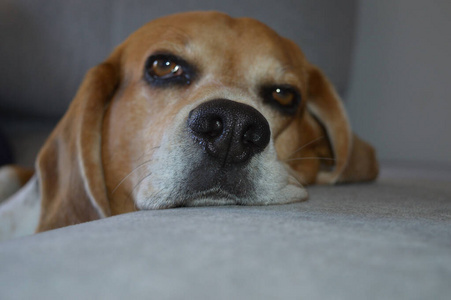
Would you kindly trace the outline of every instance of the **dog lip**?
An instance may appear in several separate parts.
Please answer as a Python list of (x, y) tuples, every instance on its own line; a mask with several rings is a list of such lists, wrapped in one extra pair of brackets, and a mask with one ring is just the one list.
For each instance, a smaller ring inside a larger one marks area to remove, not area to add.
[(184, 201), (186, 206), (200, 206), (223, 205), (236, 205), (241, 203), (239, 197), (220, 188), (212, 188), (212, 189), (204, 191), (193, 193), (195, 194), (189, 196), (187, 200)]
[(220, 197), (231, 198), (236, 199), (237, 197), (231, 193), (220, 188), (214, 188), (203, 192), (199, 192), (200, 196), (204, 196), (204, 197), (208, 196), (209, 197), (213, 196)]

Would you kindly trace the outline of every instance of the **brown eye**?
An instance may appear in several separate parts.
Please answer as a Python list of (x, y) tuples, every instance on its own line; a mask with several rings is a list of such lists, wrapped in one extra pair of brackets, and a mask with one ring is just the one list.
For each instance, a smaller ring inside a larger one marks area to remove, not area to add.
[(162, 59), (157, 59), (153, 62), (150, 70), (149, 71), (150, 75), (163, 79), (170, 78), (170, 77), (179, 76), (183, 74), (183, 70), (181, 66), (174, 62), (168, 59)]
[(290, 90), (279, 88), (275, 88), (272, 94), (273, 99), (283, 106), (288, 106), (292, 105), (296, 97), (296, 96), (294, 92)]
[(283, 113), (287, 114), (292, 115), (296, 113), (301, 102), (301, 95), (297, 88), (293, 86), (289, 85), (271, 85), (267, 86), (263, 86), (261, 90), (260, 94), (264, 102), (269, 105), (273, 107)]
[(195, 79), (197, 71), (195, 67), (180, 57), (170, 54), (157, 54), (149, 57), (146, 62), (144, 70), (144, 79), (153, 86), (158, 87), (167, 87), (175, 85), (184, 86), (189, 85), (193, 79)]

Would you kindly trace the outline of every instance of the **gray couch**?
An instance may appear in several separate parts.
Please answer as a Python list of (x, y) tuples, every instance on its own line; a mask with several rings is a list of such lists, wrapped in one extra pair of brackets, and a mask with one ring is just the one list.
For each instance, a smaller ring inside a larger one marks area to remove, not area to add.
[[(376, 91), (358, 74), (365, 74), (365, 35), (375, 31), (362, 13), (374, 16), (372, 4), (352, 0), (290, 1), (265, 1), (251, 0), (211, 2), (203, 1), (82, 1), (53, 1), (0, 0), (0, 31), (2, 35), (0, 50), (0, 128), (6, 135), (18, 163), (31, 166), (37, 151), (69, 103), (85, 71), (106, 57), (113, 47), (148, 20), (176, 11), (199, 9), (218, 9), (237, 16), (244, 15), (258, 18), (301, 45), (308, 58), (323, 69), (346, 99), (355, 130), (381, 148), (381, 176), (377, 182), (366, 184), (309, 187), (310, 201), (282, 206), (184, 208), (132, 213), (68, 227), (0, 243), (0, 299), (449, 299), (451, 292), (451, 164), (438, 156), (440, 163), (431, 159), (402, 161), (394, 154), (397, 145), (383, 144), (380, 132), (372, 129), (383, 111), (360, 96)], [(437, 143), (447, 146), (451, 140), (449, 135)], [(426, 149), (424, 158), (430, 157), (434, 150)], [(357, 81), (369, 89), (355, 87)], [(396, 124), (384, 125), (396, 131)]]

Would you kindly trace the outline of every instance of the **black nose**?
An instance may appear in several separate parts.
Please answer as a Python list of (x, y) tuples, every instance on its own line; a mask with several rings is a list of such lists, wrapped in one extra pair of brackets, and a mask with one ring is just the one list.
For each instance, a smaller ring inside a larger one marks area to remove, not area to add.
[(206, 102), (201, 104), (190, 112), (187, 123), (194, 139), (201, 145), (208, 155), (219, 161), (224, 165), (231, 164), (245, 163), (254, 155), (264, 150), (269, 143), (271, 132), (266, 118), (259, 112), (251, 106), (229, 100), (218, 99)]

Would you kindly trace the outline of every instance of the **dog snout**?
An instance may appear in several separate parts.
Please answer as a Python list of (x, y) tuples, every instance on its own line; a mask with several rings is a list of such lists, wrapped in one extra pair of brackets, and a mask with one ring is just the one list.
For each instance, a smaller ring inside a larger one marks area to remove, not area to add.
[(189, 113), (187, 124), (193, 138), (204, 150), (208, 155), (224, 165), (245, 163), (254, 155), (263, 151), (269, 143), (271, 134), (269, 125), (265, 117), (258, 111), (254, 108), (248, 105), (229, 100), (221, 99), (215, 99), (201, 104)]

